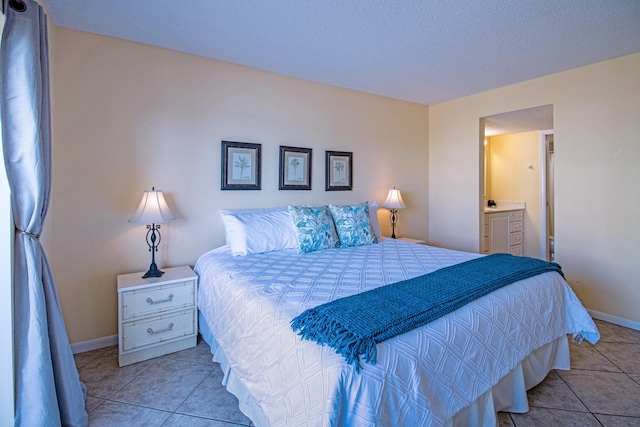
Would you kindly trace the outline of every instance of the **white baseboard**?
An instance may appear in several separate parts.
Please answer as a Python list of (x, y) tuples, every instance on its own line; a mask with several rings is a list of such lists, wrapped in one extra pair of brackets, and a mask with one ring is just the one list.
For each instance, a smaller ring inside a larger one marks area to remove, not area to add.
[(590, 315), (594, 318), (600, 320), (606, 321), (615, 324), (629, 328), (640, 331), (640, 322), (630, 320), (592, 310), (587, 310)]
[(118, 344), (118, 334), (113, 335), (71, 344), (72, 353), (74, 354), (81, 353), (102, 348), (112, 346)]

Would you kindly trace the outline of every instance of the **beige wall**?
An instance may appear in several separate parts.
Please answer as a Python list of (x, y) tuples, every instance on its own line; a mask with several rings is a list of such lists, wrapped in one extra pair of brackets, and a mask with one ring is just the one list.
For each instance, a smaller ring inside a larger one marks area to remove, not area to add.
[(488, 162), (488, 188), (487, 199), (507, 201), (523, 201), (527, 204), (524, 219), (524, 239), (523, 252), (524, 256), (540, 258), (540, 208), (541, 188), (540, 155), (540, 132), (535, 131), (490, 137), (486, 138), (489, 157)]
[[(160, 267), (193, 264), (201, 253), (225, 243), (218, 209), (329, 203), (344, 204), (366, 200), (382, 202), (391, 186), (400, 188), (408, 208), (401, 212), (397, 234), (428, 239), (427, 147), (428, 135), (428, 107), (305, 81), (178, 52), (57, 27), (55, 50), (53, 161), (53, 188), (50, 214), (52, 249), (49, 254), (71, 343), (117, 334), (116, 274), (147, 270), (151, 258), (144, 240), (145, 227), (127, 223), (145, 189), (161, 188), (178, 220), (162, 226), (162, 240), (157, 260)], [(220, 191), (221, 140), (262, 143), (262, 191)], [(313, 148), (313, 191), (278, 191), (279, 144)], [(324, 150), (354, 151), (354, 191), (324, 192)], [(379, 214), (383, 231), (390, 232), (387, 212)]]
[(555, 237), (556, 259), (562, 265), (568, 280), (587, 308), (634, 322), (640, 322), (640, 284), (637, 267), (640, 251), (636, 236), (640, 236), (640, 186), (640, 141), (640, 53), (620, 58), (432, 106), (429, 111), (429, 241), (433, 244), (477, 252), (480, 244), (481, 164), (482, 144), (479, 117), (543, 105), (553, 104), (555, 140)]
[[(312, 203), (350, 203), (367, 199), (382, 202), (389, 187), (398, 186), (409, 208), (401, 212), (398, 234), (429, 240), (432, 244), (470, 251), (479, 251), (482, 192), (482, 138), (479, 117), (553, 103), (556, 145), (556, 253), (571, 285), (589, 309), (640, 322), (635, 302), (640, 300), (640, 289), (633, 266), (640, 254), (633, 237), (639, 235), (640, 198), (638, 192), (640, 151), (638, 113), (640, 106), (640, 55), (633, 55), (429, 107), (332, 87), (177, 52), (56, 27), (53, 70), (53, 192), (49, 217), (48, 250), (71, 343), (108, 336), (117, 333), (116, 274), (145, 270), (149, 263), (144, 227), (127, 223), (145, 188), (162, 188), (178, 220), (163, 226), (159, 266), (192, 265), (200, 254), (223, 243), (224, 235), (217, 209)], [(220, 191), (220, 140), (254, 142), (263, 144), (262, 191)], [(278, 191), (278, 145), (313, 147), (313, 191)], [(354, 151), (354, 192), (324, 192), (324, 150)], [(386, 213), (380, 214), (383, 231), (389, 232)]]

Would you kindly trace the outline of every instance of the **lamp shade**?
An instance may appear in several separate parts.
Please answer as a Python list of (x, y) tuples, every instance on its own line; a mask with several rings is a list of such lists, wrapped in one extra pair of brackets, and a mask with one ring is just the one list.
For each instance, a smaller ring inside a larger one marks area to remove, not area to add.
[(151, 224), (168, 222), (177, 219), (170, 210), (166, 202), (163, 194), (161, 190), (152, 189), (151, 191), (144, 191), (142, 199), (136, 211), (128, 222), (135, 223)]
[(385, 201), (383, 202), (382, 207), (394, 209), (401, 209), (406, 208), (406, 206), (402, 199), (400, 191), (394, 187), (393, 189), (390, 189), (387, 197)]

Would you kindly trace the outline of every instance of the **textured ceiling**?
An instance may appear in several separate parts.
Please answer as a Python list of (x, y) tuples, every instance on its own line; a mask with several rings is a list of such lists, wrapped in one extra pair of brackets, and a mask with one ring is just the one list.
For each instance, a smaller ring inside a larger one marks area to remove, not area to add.
[(42, 0), (56, 25), (155, 45), (323, 83), (429, 105), (633, 53), (640, 52), (640, 0), (465, 0), (461, 1), (439, 0), (193, 0), (189, 1), (161, 0)]

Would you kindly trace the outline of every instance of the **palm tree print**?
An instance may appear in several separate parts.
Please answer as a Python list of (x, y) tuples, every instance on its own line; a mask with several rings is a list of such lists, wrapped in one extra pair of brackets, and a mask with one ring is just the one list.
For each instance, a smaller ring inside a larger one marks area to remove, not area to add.
[(240, 178), (238, 179), (248, 179), (251, 177), (249, 176), (245, 177), (244, 174), (244, 170), (250, 168), (250, 163), (247, 156), (238, 156), (236, 161), (234, 163), (234, 167), (239, 168), (240, 170)]
[(345, 162), (343, 161), (335, 161), (334, 163), (334, 167), (333, 167), (336, 171), (337, 173), (337, 177), (333, 180), (341, 182), (345, 180), (343, 176), (341, 174), (345, 169)]
[(297, 174), (297, 170), (298, 166), (300, 166), (301, 163), (299, 159), (297, 158), (293, 158), (290, 162), (290, 166), (293, 167), (294, 171), (294, 180), (300, 180), (303, 178), (298, 178)]

